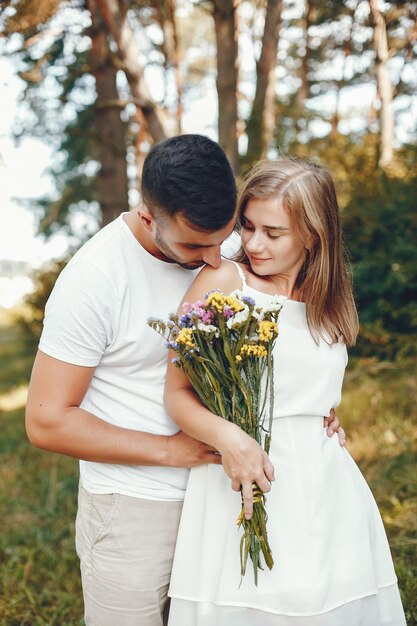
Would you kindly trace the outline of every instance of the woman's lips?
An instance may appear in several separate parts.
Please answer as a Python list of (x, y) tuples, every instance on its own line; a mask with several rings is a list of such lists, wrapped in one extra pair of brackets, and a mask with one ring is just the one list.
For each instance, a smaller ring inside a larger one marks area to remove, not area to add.
[(254, 256), (250, 256), (250, 261), (256, 263), (261, 263), (266, 261), (270, 259), (256, 257)]

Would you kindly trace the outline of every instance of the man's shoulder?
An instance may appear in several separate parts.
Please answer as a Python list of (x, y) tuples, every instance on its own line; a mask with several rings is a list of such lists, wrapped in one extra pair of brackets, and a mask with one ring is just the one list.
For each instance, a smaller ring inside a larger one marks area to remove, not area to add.
[(102, 228), (96, 233), (85, 243), (81, 247), (74, 256), (70, 262), (75, 263), (83, 260), (84, 262), (95, 260), (105, 259), (107, 250), (111, 249), (113, 254), (119, 249), (123, 250), (123, 243), (124, 235), (122, 219), (121, 216)]

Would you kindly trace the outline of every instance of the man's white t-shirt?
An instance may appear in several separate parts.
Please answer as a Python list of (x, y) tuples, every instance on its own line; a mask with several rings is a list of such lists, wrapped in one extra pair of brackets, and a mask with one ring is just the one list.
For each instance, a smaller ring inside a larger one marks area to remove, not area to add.
[[(46, 306), (44, 327), (39, 346), (40, 350), (57, 359), (76, 365), (96, 368), (91, 384), (82, 403), (81, 407), (109, 423), (125, 428), (162, 435), (174, 435), (179, 429), (163, 409), (163, 391), (168, 352), (165, 346), (165, 340), (146, 324), (149, 317), (167, 319), (170, 313), (176, 312), (181, 299), (197, 273), (157, 259), (144, 250), (132, 233), (121, 215), (98, 233), (78, 251), (59, 277)], [(151, 466), (132, 466), (80, 461), (80, 475), (83, 486), (92, 493), (116, 493), (153, 500), (183, 500), (188, 474), (188, 469)]]

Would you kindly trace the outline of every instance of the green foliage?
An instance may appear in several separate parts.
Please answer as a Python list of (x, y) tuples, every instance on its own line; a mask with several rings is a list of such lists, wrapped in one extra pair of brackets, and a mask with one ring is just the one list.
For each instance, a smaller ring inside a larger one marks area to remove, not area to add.
[[(46, 236), (63, 230), (72, 235), (71, 218), (76, 210), (80, 210), (85, 214), (89, 214), (99, 225), (98, 197), (95, 186), (97, 174), (100, 167), (97, 140), (94, 131), (94, 110), (95, 90), (91, 83), (92, 77), (88, 72), (88, 50), (73, 52), (73, 62), (69, 63), (65, 55), (65, 48), (62, 44), (50, 62), (51, 69), (66, 67), (64, 72), (55, 78), (57, 89), (55, 109), (52, 115), (55, 119), (55, 125), (61, 126), (60, 131), (54, 135), (57, 146), (57, 156), (52, 163), (49, 172), (55, 180), (56, 192), (53, 197), (47, 196), (39, 199), (34, 205), (39, 222), (39, 231)], [(42, 107), (44, 95), (32, 87), (32, 108)], [(51, 120), (38, 115), (45, 131)], [(60, 118), (60, 111), (65, 112), (69, 122), (62, 124)]]
[(33, 348), (28, 344), (26, 334), (16, 327), (0, 325), (0, 396), (12, 388), (10, 387), (18, 387), (26, 384), (29, 377), (33, 361)]
[(415, 200), (417, 192), (416, 159), (417, 147), (405, 147), (397, 156), (397, 165), (387, 174), (379, 169), (373, 169), (366, 163), (358, 167), (349, 185), (349, 198), (344, 208), (344, 228), (353, 264), (355, 289), (362, 327), (362, 336), (358, 348), (361, 354), (391, 359), (398, 355), (416, 353), (414, 336), (417, 330), (417, 215), (415, 209)]
[(15, 312), (16, 325), (22, 336), (25, 349), (34, 354), (42, 331), (43, 321), (46, 303), (58, 276), (70, 258), (65, 258), (58, 261), (52, 262), (33, 274), (35, 286), (33, 292), (26, 296), (23, 306)]
[[(80, 211), (99, 226), (100, 222), (99, 200), (96, 188), (97, 174), (100, 168), (94, 109), (96, 98), (95, 82), (91, 72), (90, 57), (91, 41), (88, 37), (89, 32), (88, 25), (83, 29), (79, 24), (85, 24), (89, 14), (75, 2), (71, 8), (78, 20), (65, 22), (56, 30), (60, 33), (56, 38), (39, 36), (29, 39), (30, 44), (26, 45), (23, 40), (29, 36), (24, 29), (20, 31), (22, 36), (22, 48), (13, 54), (19, 75), (26, 83), (23, 99), (26, 106), (18, 110), (14, 123), (13, 131), (17, 140), (26, 136), (44, 139), (55, 148), (54, 158), (47, 172), (54, 180), (55, 192), (30, 203), (22, 200), (23, 204), (35, 212), (39, 231), (47, 237), (58, 231), (65, 232), (77, 239), (78, 243), (84, 236), (73, 232), (72, 219), (75, 212)], [(69, 14), (70, 9), (65, 2), (56, 3)], [(18, 5), (33, 5), (33, 11), (36, 3), (30, 0)], [(50, 32), (55, 31), (52, 25)]]

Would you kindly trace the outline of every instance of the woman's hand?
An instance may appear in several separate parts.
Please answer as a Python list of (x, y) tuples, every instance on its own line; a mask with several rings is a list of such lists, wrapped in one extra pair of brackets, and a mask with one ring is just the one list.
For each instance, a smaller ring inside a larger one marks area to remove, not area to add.
[(251, 519), (253, 511), (253, 483), (256, 483), (263, 493), (269, 492), (271, 488), (271, 482), (275, 480), (274, 473), (274, 468), (267, 454), (257, 442), (234, 424), (225, 421), (219, 437), (217, 448), (221, 454), (224, 470), (231, 480), (231, 486), (234, 491), (242, 491), (245, 519)]

